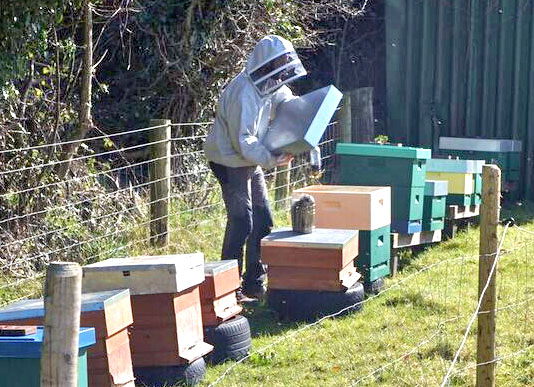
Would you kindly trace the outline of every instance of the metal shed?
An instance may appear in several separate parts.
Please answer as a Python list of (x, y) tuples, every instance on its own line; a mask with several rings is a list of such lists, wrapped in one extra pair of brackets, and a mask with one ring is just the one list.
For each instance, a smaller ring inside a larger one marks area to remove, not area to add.
[(473, 137), (515, 139), (524, 141), (521, 165), (522, 190), (530, 199), (534, 197), (534, 0), (385, 0), (387, 61), (387, 130), (391, 140), (412, 145), (430, 146), (436, 151), (439, 136)]

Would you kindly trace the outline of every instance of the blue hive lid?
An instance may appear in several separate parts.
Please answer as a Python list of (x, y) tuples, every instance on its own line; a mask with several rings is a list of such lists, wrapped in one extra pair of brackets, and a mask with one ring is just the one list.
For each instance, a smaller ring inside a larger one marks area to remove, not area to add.
[[(38, 327), (36, 333), (30, 335), (10, 337), (0, 337), (0, 358), (40, 358), (43, 338), (43, 327)], [(95, 331), (94, 328), (87, 328), (80, 328), (79, 335), (79, 349), (84, 349), (96, 343)]]
[[(40, 318), (44, 317), (44, 302), (42, 298), (38, 299), (28, 299), (19, 301), (11, 304), (0, 310), (0, 321), (13, 321), (34, 318)], [(81, 305), (81, 313), (104, 310), (108, 306), (126, 297), (129, 297), (130, 294), (128, 289), (122, 289), (118, 290), (114, 290), (82, 294)]]

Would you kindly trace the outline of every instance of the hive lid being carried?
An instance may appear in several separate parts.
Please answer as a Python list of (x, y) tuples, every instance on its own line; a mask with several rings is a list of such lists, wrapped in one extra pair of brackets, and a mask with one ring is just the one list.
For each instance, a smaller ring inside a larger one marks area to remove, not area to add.
[(492, 139), (470, 138), (444, 137), (440, 137), (439, 142), (439, 149), (459, 150), (483, 152), (521, 152), (522, 148), (522, 141), (503, 139)]
[(425, 190), (424, 192), (425, 196), (430, 196), (434, 197), (441, 196), (447, 196), (448, 194), (448, 181), (446, 180), (427, 180), (425, 183)]
[(429, 149), (410, 147), (395, 146), (391, 145), (371, 144), (338, 143), (336, 147), (336, 154), (344, 155), (361, 156), (389, 157), (394, 158), (423, 159), (431, 159), (431, 150)]
[[(44, 309), (43, 298), (39, 299), (32, 299), (22, 300), (11, 304), (0, 310), (0, 321), (11, 321), (28, 319), (33, 318), (39, 318), (44, 317)], [(118, 301), (130, 295), (128, 288), (127, 289), (115, 290), (100, 292), (83, 294), (81, 302), (81, 313), (87, 312), (104, 310), (105, 308)]]
[(131, 295), (155, 294), (164, 293), (177, 293), (197, 285), (204, 281), (204, 257), (202, 253), (195, 253), (191, 254), (183, 254), (159, 256), (144, 256), (125, 258), (115, 258), (89, 265), (83, 267), (83, 277), (82, 286), (83, 292), (91, 292), (126, 288), (130, 289)]
[[(43, 327), (39, 326), (36, 332), (32, 334), (23, 336), (14, 336), (0, 337), (0, 358), (40, 358), (41, 354), (43, 338)], [(78, 348), (81, 349), (86, 348), (96, 343), (94, 328), (83, 328), (81, 327), (79, 331), (79, 341)]]
[(437, 172), (460, 173), (465, 173), (478, 174), (482, 173), (482, 167), (486, 164), (485, 160), (472, 160), (450, 159), (429, 159), (427, 162), (427, 172)]
[(276, 117), (261, 142), (272, 152), (276, 154), (289, 153), (293, 155), (301, 154), (309, 151), (316, 146), (317, 146), (327, 127), (342, 97), (342, 93), (333, 86), (328, 86), (282, 103), (277, 108)]

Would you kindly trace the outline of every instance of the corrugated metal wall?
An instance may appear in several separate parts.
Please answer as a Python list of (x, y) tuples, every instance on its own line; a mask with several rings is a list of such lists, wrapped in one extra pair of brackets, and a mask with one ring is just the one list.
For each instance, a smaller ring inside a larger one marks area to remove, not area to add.
[(392, 140), (412, 145), (421, 145), (437, 149), (438, 136), (450, 136), (519, 139), (523, 141), (523, 155), (522, 168), (523, 190), (534, 199), (534, 0), (386, 0), (387, 92), (387, 131)]

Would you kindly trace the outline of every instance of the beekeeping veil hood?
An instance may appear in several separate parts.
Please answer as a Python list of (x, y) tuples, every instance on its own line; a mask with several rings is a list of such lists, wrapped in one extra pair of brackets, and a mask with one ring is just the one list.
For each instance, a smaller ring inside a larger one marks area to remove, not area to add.
[(276, 35), (268, 35), (259, 41), (252, 52), (247, 59), (246, 71), (257, 91), (263, 96), (267, 95), (272, 93), (283, 85), (307, 74), (291, 43), (285, 39)]

